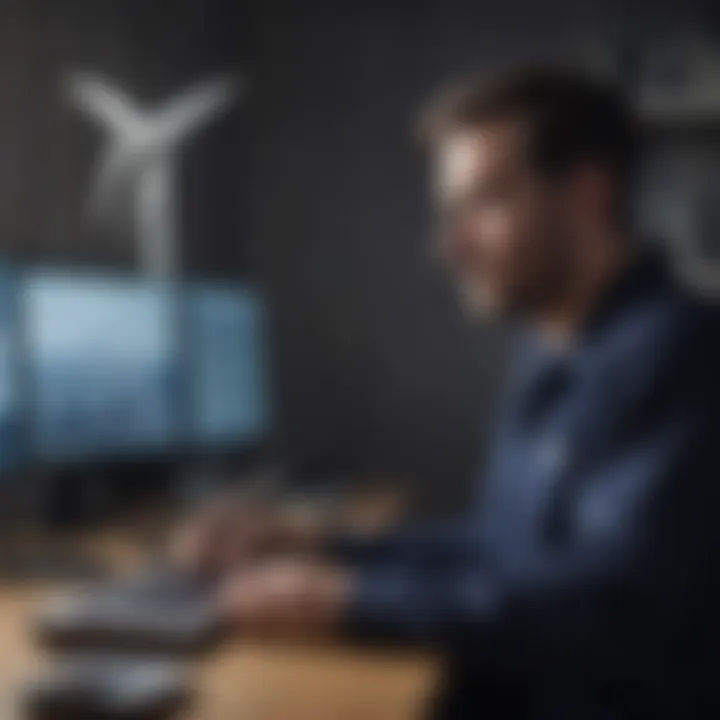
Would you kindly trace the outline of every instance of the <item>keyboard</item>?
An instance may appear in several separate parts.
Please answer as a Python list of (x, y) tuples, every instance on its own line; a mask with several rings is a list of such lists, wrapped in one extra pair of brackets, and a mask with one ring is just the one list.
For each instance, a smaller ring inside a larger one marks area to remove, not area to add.
[(162, 653), (183, 653), (199, 651), (209, 647), (218, 639), (219, 623), (215, 609), (213, 585), (190, 575), (161, 569), (148, 571), (138, 576), (94, 586), (82, 591), (54, 598), (39, 611), (35, 630), (42, 643), (54, 648), (68, 649), (101, 648), (105, 650), (137, 650)]
[(56, 667), (28, 683), (23, 694), (24, 715), (35, 720), (95, 720), (101, 718), (119, 720), (164, 720), (175, 716), (188, 706), (192, 696), (185, 669), (176, 663), (134, 656), (115, 656), (93, 654), (65, 657)]

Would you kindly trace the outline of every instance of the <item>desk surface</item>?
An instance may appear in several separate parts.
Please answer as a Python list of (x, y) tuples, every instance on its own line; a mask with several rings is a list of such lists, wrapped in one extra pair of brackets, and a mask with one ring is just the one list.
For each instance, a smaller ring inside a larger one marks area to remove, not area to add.
[[(192, 671), (198, 696), (195, 705), (186, 717), (192, 720), (399, 720), (419, 718), (437, 678), (437, 667), (429, 658), (412, 653), (380, 651), (336, 646), (254, 643), (237, 640), (197, 662)], [(51, 592), (59, 590), (58, 586), (16, 586), (0, 585), (0, 720), (20, 720), (15, 695), (25, 679), (38, 672), (47, 658), (31, 643), (29, 617), (34, 606)], [(120, 564), (132, 564), (134, 553), (128, 543), (99, 538), (92, 541), (95, 548), (104, 544)]]

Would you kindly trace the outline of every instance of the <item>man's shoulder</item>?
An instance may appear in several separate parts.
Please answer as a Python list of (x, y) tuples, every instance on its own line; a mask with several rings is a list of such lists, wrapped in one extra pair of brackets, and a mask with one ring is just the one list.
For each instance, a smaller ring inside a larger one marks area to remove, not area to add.
[(706, 402), (720, 393), (720, 306), (683, 288), (673, 287), (649, 296), (620, 315), (590, 354), (589, 371), (610, 391), (616, 392), (618, 397), (629, 396), (637, 398), (658, 393), (679, 395), (692, 393)]

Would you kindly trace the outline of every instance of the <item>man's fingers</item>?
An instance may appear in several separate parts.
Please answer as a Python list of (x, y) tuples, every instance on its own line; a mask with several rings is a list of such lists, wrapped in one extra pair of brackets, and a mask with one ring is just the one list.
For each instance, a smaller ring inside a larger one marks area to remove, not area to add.
[(348, 574), (341, 569), (307, 562), (290, 560), (279, 562), (245, 571), (231, 580), (222, 588), (218, 597), (218, 604), (221, 615), (227, 622), (246, 631), (261, 631), (284, 632), (328, 630), (335, 628), (345, 612), (348, 596)]

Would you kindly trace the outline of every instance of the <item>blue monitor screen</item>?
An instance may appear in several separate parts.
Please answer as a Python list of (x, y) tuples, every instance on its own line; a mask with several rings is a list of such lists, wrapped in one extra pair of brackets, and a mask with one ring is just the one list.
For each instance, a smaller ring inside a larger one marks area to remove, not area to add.
[(17, 295), (18, 283), (16, 274), (10, 267), (0, 267), (0, 470), (14, 468), (22, 461), (25, 447), (23, 440), (22, 425), (22, 398), (19, 368), (19, 326), (17, 312)]
[(193, 440), (202, 444), (227, 444), (248, 445), (261, 441), (267, 433), (270, 419), (264, 314), (262, 300), (253, 291), (224, 287), (206, 287), (195, 290), (191, 295), (189, 318), (191, 365), (193, 377), (191, 424)]
[(27, 341), (33, 393), (34, 443), (39, 457), (51, 460), (143, 451), (166, 446), (174, 440), (177, 396), (177, 376), (173, 294), (160, 283), (86, 276), (70, 276), (47, 272), (29, 276), (24, 291)]

